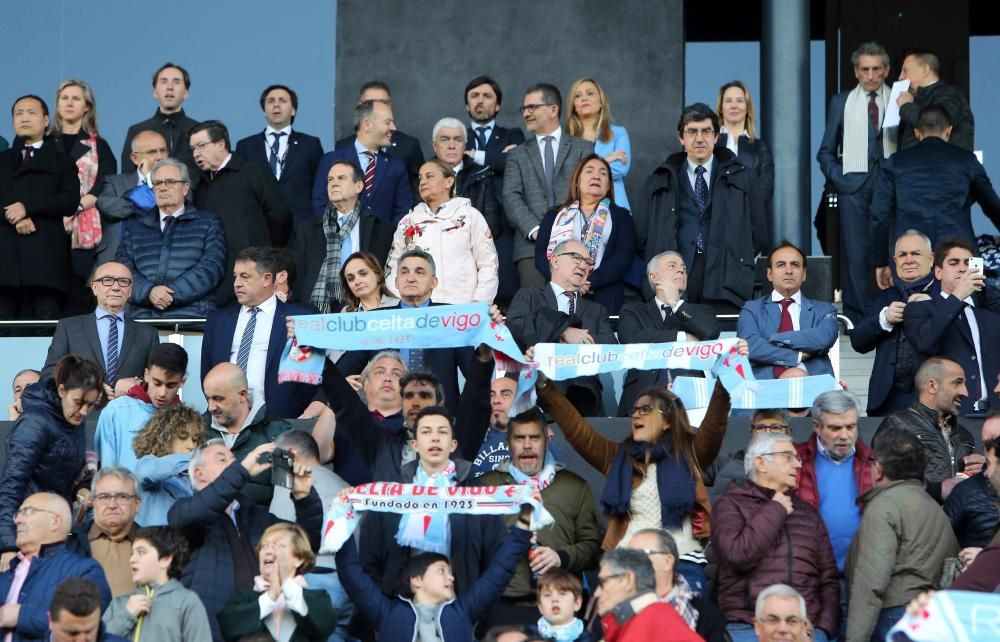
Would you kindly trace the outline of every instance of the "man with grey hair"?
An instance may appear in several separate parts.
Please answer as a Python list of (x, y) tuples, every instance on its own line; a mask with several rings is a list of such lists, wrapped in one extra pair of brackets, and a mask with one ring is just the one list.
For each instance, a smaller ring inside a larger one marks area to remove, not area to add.
[(645, 642), (656, 639), (684, 642), (690, 642), (703, 640), (687, 624), (670, 604), (659, 600), (656, 591), (656, 576), (645, 551), (626, 548), (616, 548), (606, 551), (602, 558), (598, 574), (599, 585), (595, 592), (601, 628), (606, 642)]
[[(635, 301), (624, 304), (619, 313), (618, 338), (622, 344), (713, 340), (719, 338), (720, 328), (711, 306), (686, 302), (683, 297), (687, 287), (687, 270), (682, 256), (676, 251), (663, 251), (647, 262), (646, 273), (653, 298), (646, 302)], [(648, 370), (630, 369), (625, 377), (618, 409), (618, 416), (628, 416), (638, 392), (654, 385), (668, 386), (676, 376), (704, 376), (703, 372), (677, 369)]]
[[(746, 479), (745, 464), (745, 448), (716, 457), (713, 463), (703, 471), (703, 480), (710, 493), (713, 502), (717, 500), (731, 483), (735, 481)], [(750, 418), (750, 433), (748, 441), (756, 434), (767, 433), (791, 436), (790, 419), (791, 415), (787, 409), (779, 408), (768, 409), (761, 408), (752, 410)]]
[(931, 288), (935, 281), (932, 271), (934, 256), (930, 239), (918, 230), (910, 229), (905, 231), (896, 239), (892, 259), (896, 274), (891, 274), (888, 267), (877, 269), (877, 276), (883, 288), (870, 302), (867, 316), (857, 321), (850, 337), (852, 347), (857, 352), (864, 354), (875, 350), (875, 359), (869, 381), (867, 416), (882, 417), (906, 408), (915, 398), (914, 377), (919, 366), (919, 356), (904, 332), (903, 317), (907, 304), (930, 299)]
[(821, 642), (832, 639), (840, 628), (839, 573), (827, 529), (818, 511), (794, 494), (797, 474), (801, 464), (791, 438), (782, 434), (760, 433), (751, 438), (745, 457), (746, 480), (732, 483), (713, 508), (713, 542), (718, 561), (717, 600), (728, 621), (727, 628), (734, 642), (757, 640), (754, 630), (754, 613), (749, 610), (750, 601), (771, 584), (788, 578), (792, 586), (804, 596), (810, 620), (815, 624), (814, 639)]
[(466, 154), (466, 128), (460, 120), (449, 116), (438, 121), (433, 128), (432, 139), (432, 148), (436, 158), (452, 167), (456, 175), (455, 190), (457, 196), (468, 198), (474, 208), (482, 214), (488, 225), (494, 241), (501, 236), (503, 230), (501, 221), (502, 209), (496, 190), (496, 177), (493, 169), (476, 163), (471, 156)]
[(67, 549), (96, 560), (102, 567), (114, 597), (131, 593), (135, 588), (131, 575), (130, 559), (137, 526), (134, 521), (141, 502), (139, 485), (133, 472), (118, 465), (99, 469), (94, 476), (91, 487), (90, 504), (93, 508), (93, 516), (74, 527), (73, 534), (67, 542)]
[(856, 323), (865, 312), (867, 279), (873, 265), (868, 254), (869, 211), (881, 164), (896, 151), (896, 131), (891, 127), (887, 132), (882, 126), (891, 90), (884, 84), (890, 69), (889, 56), (883, 47), (873, 41), (861, 45), (850, 58), (858, 84), (855, 88), (835, 95), (829, 106), (825, 132), (816, 158), (827, 181), (827, 188), (838, 195), (839, 228), (840, 232), (839, 281), (843, 293), (844, 313)]
[(184, 204), (191, 187), (188, 167), (178, 160), (166, 158), (153, 165), (151, 181), (156, 200), (156, 208), (126, 221), (116, 259), (132, 272), (133, 286), (129, 301), (131, 316), (137, 318), (204, 317), (216, 307), (212, 294), (223, 278), (226, 261), (226, 240), (221, 219), (213, 214)]
[(804, 598), (793, 588), (785, 584), (774, 584), (764, 590), (758, 595), (755, 606), (754, 630), (761, 642), (807, 642), (807, 632), (810, 628)]

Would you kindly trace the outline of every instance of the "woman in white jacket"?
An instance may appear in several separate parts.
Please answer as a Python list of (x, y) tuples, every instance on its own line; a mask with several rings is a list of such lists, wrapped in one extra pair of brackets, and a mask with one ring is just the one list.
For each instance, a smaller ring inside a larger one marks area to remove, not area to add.
[(400, 296), (394, 282), (399, 258), (406, 250), (419, 249), (431, 254), (436, 264), (437, 287), (432, 292), (431, 299), (437, 303), (459, 304), (474, 301), (492, 303), (498, 289), (498, 257), (489, 228), (482, 214), (471, 205), (469, 199), (455, 196), (455, 173), (451, 167), (437, 159), (431, 159), (421, 166), (419, 174), (419, 191), (422, 201), (400, 220), (386, 266), (386, 283), (393, 295)]

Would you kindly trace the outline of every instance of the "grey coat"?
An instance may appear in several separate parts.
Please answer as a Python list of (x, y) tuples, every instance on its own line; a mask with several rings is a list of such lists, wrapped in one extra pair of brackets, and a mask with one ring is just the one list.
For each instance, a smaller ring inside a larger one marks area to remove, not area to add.
[[(205, 641), (213, 639), (206, 610), (196, 593), (183, 587), (178, 581), (173, 579), (154, 589), (149, 613), (143, 617), (140, 633), (139, 642), (184, 642), (200, 640)], [(133, 640), (137, 619), (125, 608), (130, 595), (124, 595), (114, 599), (102, 617), (106, 630), (110, 633)], [(133, 594), (144, 594), (144, 589), (137, 589)]]

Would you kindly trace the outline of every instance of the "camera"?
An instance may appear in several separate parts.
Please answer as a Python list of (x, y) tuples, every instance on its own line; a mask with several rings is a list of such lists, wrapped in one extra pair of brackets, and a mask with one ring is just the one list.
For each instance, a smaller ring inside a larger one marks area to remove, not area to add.
[(273, 451), (261, 454), (258, 459), (258, 463), (271, 463), (271, 483), (275, 486), (279, 486), (290, 489), (292, 488), (294, 455), (292, 452), (276, 447)]

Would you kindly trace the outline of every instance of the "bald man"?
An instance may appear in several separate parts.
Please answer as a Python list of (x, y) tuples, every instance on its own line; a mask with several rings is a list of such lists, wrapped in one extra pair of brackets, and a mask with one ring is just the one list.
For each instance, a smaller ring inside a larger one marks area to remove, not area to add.
[(76, 354), (101, 366), (105, 373), (107, 394), (109, 399), (126, 394), (131, 387), (140, 383), (150, 352), (160, 341), (155, 328), (125, 318), (125, 307), (133, 288), (133, 277), (128, 267), (119, 263), (109, 262), (96, 267), (88, 280), (92, 291), (97, 300), (95, 312), (61, 319), (57, 325), (42, 372), (42, 378), (51, 375), (60, 359), (68, 354)]
[(47, 614), (54, 590), (62, 581), (72, 577), (84, 577), (94, 582), (100, 589), (102, 609), (109, 605), (111, 594), (101, 566), (95, 561), (68, 551), (65, 545), (72, 523), (71, 508), (62, 497), (49, 493), (36, 493), (25, 498), (15, 516), (17, 552), (4, 552), (2, 561), (10, 563), (10, 569), (0, 575), (0, 595), (6, 598), (0, 609), (0, 628), (13, 634), (13, 640), (26, 642), (45, 639), (48, 632)]
[[(211, 436), (221, 438), (237, 459), (242, 459), (259, 445), (273, 441), (277, 435), (291, 428), (288, 422), (269, 414), (263, 396), (251, 394), (245, 372), (236, 364), (225, 362), (217, 365), (208, 372), (203, 381), (203, 391), (207, 401)], [(269, 471), (254, 476), (243, 489), (244, 494), (254, 499), (257, 504), (265, 508), (269, 507), (273, 493)]]

